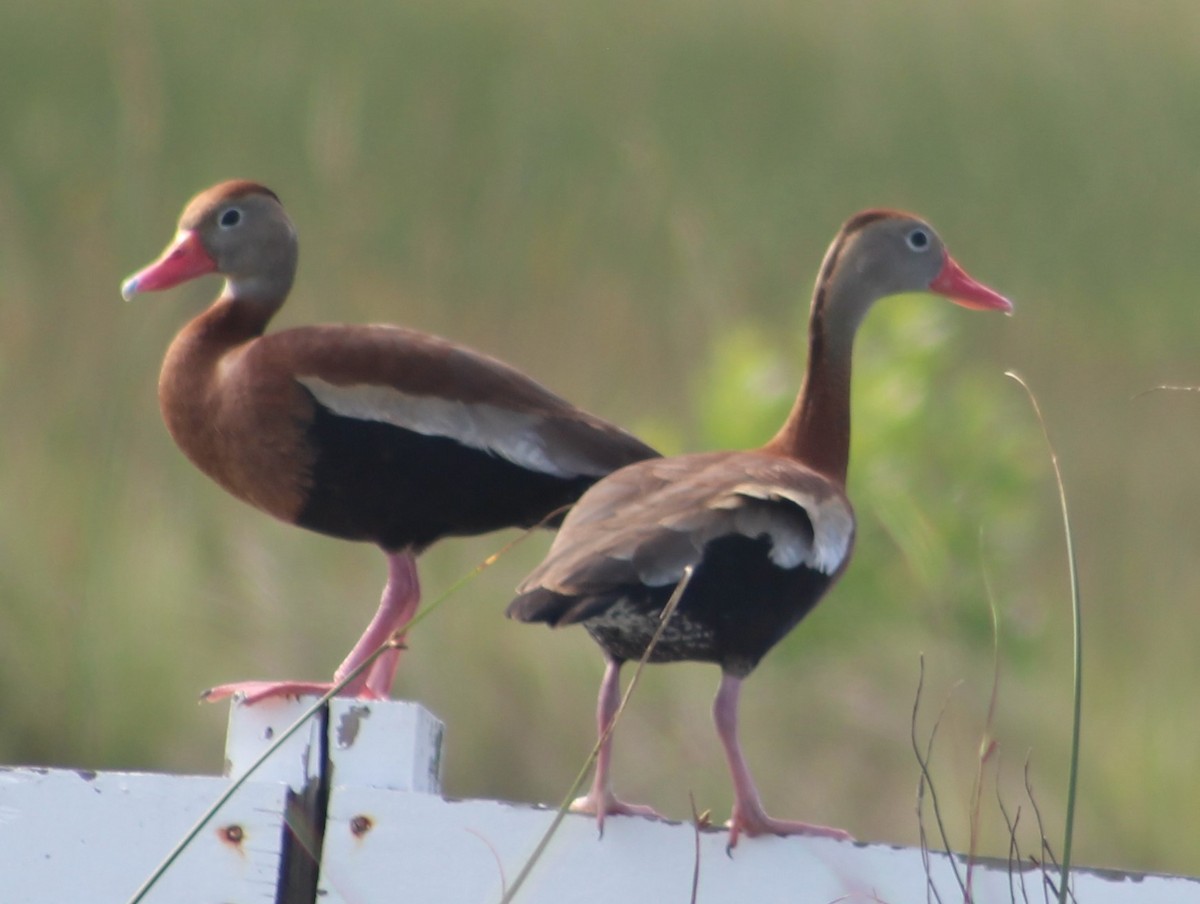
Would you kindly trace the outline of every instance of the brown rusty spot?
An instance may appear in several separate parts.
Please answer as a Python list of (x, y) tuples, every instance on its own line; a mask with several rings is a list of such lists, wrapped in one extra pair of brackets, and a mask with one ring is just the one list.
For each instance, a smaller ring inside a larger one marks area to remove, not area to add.
[(217, 831), (219, 839), (223, 842), (231, 845), (235, 847), (240, 847), (244, 839), (245, 835), (244, 829), (239, 824), (230, 824), (230, 825), (219, 827)]
[(350, 821), (350, 830), (354, 836), (360, 838), (366, 834), (373, 826), (373, 822), (369, 816), (360, 814), (353, 817)]

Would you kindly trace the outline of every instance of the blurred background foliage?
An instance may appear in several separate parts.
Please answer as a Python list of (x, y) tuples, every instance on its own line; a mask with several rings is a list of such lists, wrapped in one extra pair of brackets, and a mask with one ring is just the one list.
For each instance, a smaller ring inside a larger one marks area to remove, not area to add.
[[(1185, 394), (1136, 395), (1161, 382), (1199, 382), (1196, 237), (1200, 226), (1200, 20), (1191, 4), (1008, 0), (987, 4), (673, 0), (164, 3), (9, 0), (0, 12), (0, 763), (215, 772), (221, 767), (224, 711), (192, 704), (200, 689), (231, 678), (327, 676), (373, 611), (385, 574), (377, 552), (276, 524), (225, 495), (183, 460), (161, 426), (154, 394), (159, 360), (173, 333), (216, 292), (213, 280), (123, 305), (118, 281), (159, 253), (188, 197), (222, 177), (256, 177), (281, 194), (302, 234), (301, 276), (279, 326), (323, 320), (402, 322), (485, 348), (671, 452), (761, 443), (776, 430), (800, 383), (808, 295), (820, 258), (842, 219), (868, 205), (909, 207), (932, 219), (967, 270), (1017, 300), (1014, 319), (971, 313), (924, 296), (889, 300), (870, 317), (857, 343), (852, 491), (861, 524), (855, 563), (839, 588), (759, 669), (745, 698), (744, 736), (772, 811), (845, 827), (861, 838), (916, 843), (916, 765), (907, 740), (920, 651), (927, 661), (926, 713), (948, 702), (932, 764), (953, 836), (966, 846), (969, 791), (991, 682), (987, 574), (1000, 615), (999, 785), (1011, 809), (1024, 802), (1020, 771), (1027, 756), (1050, 837), (1060, 835), (1069, 738), (1070, 626), (1064, 553), (1046, 453), (1021, 390), (1001, 374), (1015, 367), (1039, 392), (1063, 461), (1076, 520), (1087, 619), (1084, 741), (1076, 858), (1080, 863), (1200, 873), (1195, 766), (1200, 749), (1196, 544), (1200, 534), (1200, 398)], [(445, 785), (449, 794), (557, 802), (589, 748), (600, 657), (582, 630), (554, 634), (501, 617), (511, 589), (544, 552), (549, 536), (535, 536), (453, 598), (414, 635), (396, 688), (448, 721)], [(623, 795), (684, 817), (688, 790), (723, 819), (729, 787), (708, 715), (715, 669), (679, 665), (651, 671), (618, 735), (617, 780)], [(427, 595), (435, 595), (508, 537), (443, 542), (422, 560)], [(1008, 835), (990, 794), (985, 794), (983, 852), (1005, 856)]]

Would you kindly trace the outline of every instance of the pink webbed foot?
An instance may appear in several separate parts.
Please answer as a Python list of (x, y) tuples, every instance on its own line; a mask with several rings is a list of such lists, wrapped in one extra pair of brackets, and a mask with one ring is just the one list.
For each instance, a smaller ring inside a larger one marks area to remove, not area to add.
[(588, 794), (573, 801), (569, 809), (573, 812), (595, 815), (599, 834), (603, 835), (605, 817), (610, 815), (635, 816), (659, 819), (665, 818), (650, 806), (627, 803), (619, 799), (610, 791), (599, 793), (594, 789)]
[[(323, 696), (334, 686), (332, 682), (279, 681), (244, 681), (219, 685), (203, 692), (200, 697), (202, 702), (214, 702), (240, 694), (245, 705), (251, 705), (273, 698), (310, 695)], [(342, 695), (369, 700), (387, 699), (387, 695), (378, 693), (364, 683), (357, 691), (347, 688), (343, 690)]]
[(734, 801), (732, 815), (727, 824), (729, 831), (728, 852), (732, 851), (743, 833), (752, 837), (769, 834), (782, 835), (803, 835), (853, 841), (851, 834), (840, 829), (794, 821), (780, 820), (768, 816), (761, 803), (761, 798), (742, 752), (737, 732), (737, 712), (743, 678), (725, 672), (714, 703), (713, 714), (718, 734), (726, 753), (734, 788)]
[(795, 835), (802, 835), (852, 841), (853, 837), (848, 832), (836, 828), (795, 821), (777, 819), (769, 816), (757, 803), (747, 805), (739, 800), (735, 804), (732, 816), (726, 824), (729, 830), (729, 839), (726, 851), (732, 851), (742, 834), (753, 837), (771, 834), (782, 836)]
[(602, 740), (598, 751), (592, 787), (588, 794), (573, 801), (570, 807), (570, 811), (595, 815), (599, 833), (602, 837), (606, 815), (638, 816), (659, 819), (664, 818), (650, 806), (630, 804), (618, 799), (612, 791), (610, 775), (612, 737), (610, 729), (620, 703), (619, 674), (622, 662), (610, 659), (606, 664), (597, 706), (597, 726)]
[(375, 661), (344, 688), (339, 695), (367, 700), (387, 700), (394, 680), (403, 646), (404, 630), (419, 604), (420, 594), (414, 557), (408, 552), (388, 553), (389, 576), (378, 610), (364, 633), (335, 673), (333, 682), (271, 681), (247, 681), (220, 685), (203, 692), (201, 701), (213, 702), (242, 693), (244, 704), (251, 705), (271, 698), (307, 695), (324, 695), (341, 679), (360, 667), (382, 645), (390, 641), (393, 647), (382, 652)]

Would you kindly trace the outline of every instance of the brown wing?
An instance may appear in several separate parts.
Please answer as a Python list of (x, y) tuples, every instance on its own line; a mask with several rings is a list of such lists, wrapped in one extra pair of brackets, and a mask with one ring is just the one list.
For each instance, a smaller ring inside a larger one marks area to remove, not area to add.
[(519, 371), (491, 357), (449, 341), (395, 326), (335, 326), (303, 327), (265, 336), (255, 344), (253, 353), (265, 368), (288, 371), (318, 402), (336, 416), (386, 424), (430, 436), (443, 437), (505, 459), (529, 470), (565, 478), (602, 476), (626, 464), (658, 454), (629, 433), (574, 406)]
[(617, 600), (645, 597), (636, 590), (671, 585), (680, 579), (686, 567), (699, 565), (713, 541), (732, 536), (768, 540), (770, 560), (781, 569), (807, 568), (831, 577), (839, 572), (850, 554), (855, 523), (848, 500), (835, 484), (790, 459), (754, 452), (725, 452), (645, 461), (625, 468), (600, 481), (580, 499), (564, 523), (545, 560), (521, 585), (507, 613), (520, 620), (568, 623), (591, 618)]

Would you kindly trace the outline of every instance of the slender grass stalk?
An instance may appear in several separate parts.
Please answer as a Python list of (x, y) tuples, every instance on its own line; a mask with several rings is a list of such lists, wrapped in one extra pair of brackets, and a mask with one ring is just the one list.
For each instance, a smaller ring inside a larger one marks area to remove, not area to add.
[(1200, 386), (1184, 385), (1160, 384), (1135, 394), (1134, 399), (1159, 391), (1172, 391), (1195, 392), (1200, 392)]
[(1073, 621), (1073, 661), (1074, 665), (1072, 738), (1068, 784), (1068, 794), (1058, 898), (1060, 904), (1065, 904), (1070, 896), (1069, 877), (1073, 841), (1080, 745), (1082, 696), (1082, 616), (1077, 563), (1064, 483), (1057, 453), (1050, 439), (1046, 423), (1035, 395), (1025, 380), (1012, 370), (1005, 374), (1020, 384), (1027, 394), (1040, 426), (1048, 448), (1058, 492), (1068, 557)]
[(507, 881), (503, 861), (495, 846), (485, 833), (471, 827), (465, 827), (465, 831), (477, 837), (487, 848), (495, 861), (499, 878), (501, 883), (502, 893), (506, 891), (507, 887)]
[(701, 828), (708, 825), (708, 816), (707, 811), (703, 814), (699, 813), (697, 809), (694, 794), (689, 791), (689, 800), (691, 809), (694, 840), (694, 863), (691, 889), (690, 904), (697, 904), (700, 878), (701, 856), (701, 845), (700, 834)]
[(942, 720), (948, 700), (944, 703), (932, 727), (925, 752), (921, 751), (917, 736), (918, 714), (925, 678), (924, 657), (922, 653), (919, 658), (919, 678), (911, 716), (910, 734), (913, 750), (921, 770), (918, 791), (917, 813), (921, 837), (922, 855), (927, 875), (927, 897), (930, 890), (940, 903), (942, 897), (932, 882), (928, 857), (928, 845), (923, 816), (923, 805), (924, 791), (928, 790), (943, 847), (963, 896), (963, 901), (968, 901), (968, 889), (959, 871), (956, 859), (951, 847), (929, 766), (935, 737)]
[[(1010, 899), (1016, 904), (1016, 897), (1014, 887), (1014, 867), (1020, 865), (1022, 858), (1017, 835), (1021, 816), (1021, 809), (1018, 805), (1014, 816), (1010, 816), (1007, 808), (1004, 803), (1000, 789), (999, 780), (996, 782), (996, 799), (998, 807), (1005, 821), (1009, 834), (1009, 846), (1007, 858), (1007, 872), (1009, 885)], [(1025, 904), (1028, 904), (1028, 895), (1025, 888), (1024, 871), (1019, 871), (1019, 877), (1020, 885)], [(997, 772), (999, 777), (999, 766)]]
[(985, 773), (986, 766), (997, 749), (998, 744), (993, 733), (1000, 681), (1000, 632), (999, 613), (992, 584), (984, 555), (983, 529), (980, 530), (980, 553), (983, 582), (991, 616), (993, 639), (993, 674), (989, 702), (978, 753), (978, 763), (970, 807), (970, 830), (966, 876), (966, 888), (968, 899), (973, 900), (973, 871), (978, 848)]
[(358, 666), (311, 705), (258, 756), (244, 773), (234, 780), (203, 814), (148, 877), (129, 900), (127, 904), (139, 904), (205, 827), (263, 763), (348, 684), (369, 668), (382, 653), (398, 645), (390, 640), (374, 651)]
[(1050, 872), (1051, 868), (1059, 868), (1059, 864), (1049, 840), (1046, 835), (1044, 820), (1033, 786), (1030, 774), (1030, 760), (1028, 754), (1024, 766), (1024, 786), (1033, 811), (1040, 841), (1040, 846), (1037, 856), (1030, 854), (1030, 861), (1041, 871), (1044, 901), (1046, 888), (1051, 889), (1057, 898), (1058, 889)]
[(608, 740), (619, 721), (650, 657), (687, 587), (693, 574), (693, 566), (688, 566), (660, 615), (659, 623), (636, 667), (615, 714), (604, 732), (600, 735), (565, 796), (548, 828), (539, 841), (511, 885), (500, 900), (500, 904), (510, 904), (544, 853), (568, 812), (596, 759), (603, 744)]
[[(217, 813), (264, 763), (272, 755), (335, 696), (373, 664), (387, 650), (400, 648), (403, 643), (400, 639), (464, 586), (497, 561), (528, 536), (536, 528), (529, 528), (501, 548), (478, 563), (430, 602), (390, 638), (373, 651), (366, 659), (334, 685), (308, 708), (263, 751), (237, 779), (216, 799), (148, 877), (129, 900), (127, 904), (139, 904)], [(555, 516), (556, 512), (548, 515), (547, 519)]]

